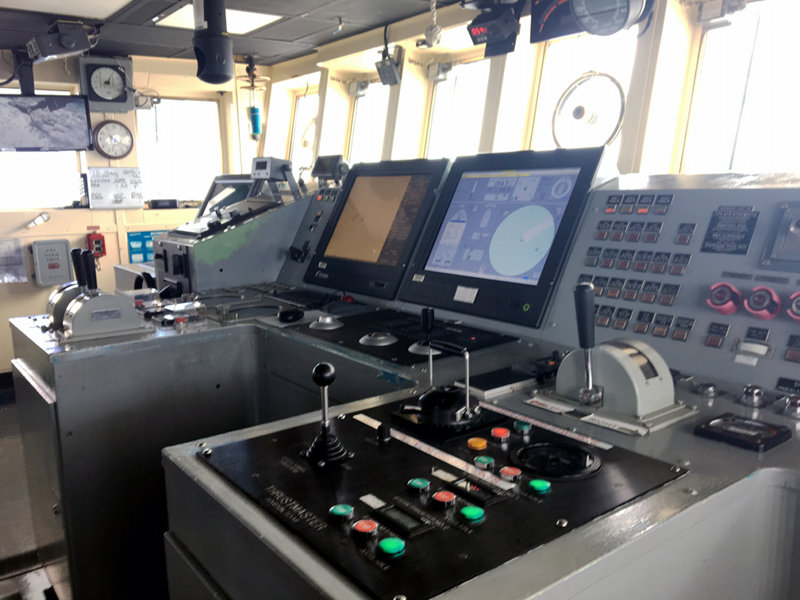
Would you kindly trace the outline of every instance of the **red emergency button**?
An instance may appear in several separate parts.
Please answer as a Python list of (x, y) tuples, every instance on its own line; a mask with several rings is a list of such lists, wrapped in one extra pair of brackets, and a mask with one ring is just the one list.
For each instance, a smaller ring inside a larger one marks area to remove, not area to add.
[(446, 490), (441, 490), (433, 494), (432, 498), (436, 505), (443, 508), (454, 506), (456, 497), (454, 493)]
[(502, 427), (494, 427), (491, 431), (491, 435), (493, 440), (500, 443), (506, 442), (510, 437), (510, 430), (506, 428)]
[(511, 482), (517, 482), (521, 475), (521, 471), (519, 468), (510, 466), (505, 466), (499, 472), (502, 479)]
[(363, 519), (355, 522), (352, 527), (353, 532), (362, 536), (369, 536), (374, 535), (378, 528), (378, 524), (376, 521), (369, 519)]

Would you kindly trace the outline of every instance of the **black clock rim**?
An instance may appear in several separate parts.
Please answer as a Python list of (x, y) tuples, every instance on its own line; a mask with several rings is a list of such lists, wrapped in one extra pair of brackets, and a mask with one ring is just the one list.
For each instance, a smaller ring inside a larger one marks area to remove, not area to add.
[[(127, 84), (127, 74), (124, 68), (114, 64), (100, 63), (86, 63), (85, 66), (87, 91), (90, 100), (94, 102), (125, 103), (128, 97)], [(105, 67), (112, 69), (119, 73), (122, 78), (123, 84), (123, 89), (119, 96), (113, 99), (107, 99), (102, 97), (95, 93), (91, 83), (91, 76), (97, 69)]]
[(92, 138), (95, 151), (102, 156), (110, 160), (117, 160), (127, 157), (132, 152), (135, 142), (131, 144), (131, 146), (125, 154), (117, 156), (110, 155), (102, 150), (98, 142), (98, 134), (102, 129), (104, 127), (109, 124), (117, 124), (121, 126), (129, 133), (133, 142), (134, 138), (133, 134), (129, 127), (120, 121), (112, 119), (107, 119), (97, 124), (92, 131)]

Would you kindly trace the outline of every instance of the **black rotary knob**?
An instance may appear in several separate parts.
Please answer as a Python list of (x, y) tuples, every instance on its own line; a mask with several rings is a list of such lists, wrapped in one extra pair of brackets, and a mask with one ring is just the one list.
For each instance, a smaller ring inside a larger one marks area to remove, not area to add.
[(331, 385), (335, 379), (335, 368), (331, 363), (325, 362), (320, 362), (312, 369), (312, 378), (315, 384), (320, 387), (325, 387)]

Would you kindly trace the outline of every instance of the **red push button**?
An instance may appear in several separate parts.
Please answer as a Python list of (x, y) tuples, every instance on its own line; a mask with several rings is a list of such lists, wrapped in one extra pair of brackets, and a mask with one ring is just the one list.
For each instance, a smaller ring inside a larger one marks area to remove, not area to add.
[(502, 443), (507, 441), (510, 437), (510, 430), (506, 428), (502, 427), (496, 427), (491, 430), (491, 436), (494, 441)]
[(433, 494), (432, 499), (436, 505), (442, 508), (450, 507), (454, 505), (456, 497), (454, 493), (446, 490), (441, 490)]

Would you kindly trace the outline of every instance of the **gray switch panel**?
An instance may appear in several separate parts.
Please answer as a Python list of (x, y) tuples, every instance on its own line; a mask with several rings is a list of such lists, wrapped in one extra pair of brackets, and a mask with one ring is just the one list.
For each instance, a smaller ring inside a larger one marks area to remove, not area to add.
[(72, 275), (70, 259), (70, 242), (65, 239), (34, 241), (32, 247), (36, 284), (40, 287), (49, 287), (67, 282), (72, 280)]
[(768, 390), (800, 394), (800, 179), (730, 176), (672, 176), (620, 179), (593, 190), (543, 330), (542, 340), (573, 346), (578, 345), (572, 291), (579, 281), (591, 281), (595, 286), (597, 343), (621, 337), (640, 339), (657, 349), (671, 367), (683, 373), (741, 383), (756, 383)]

